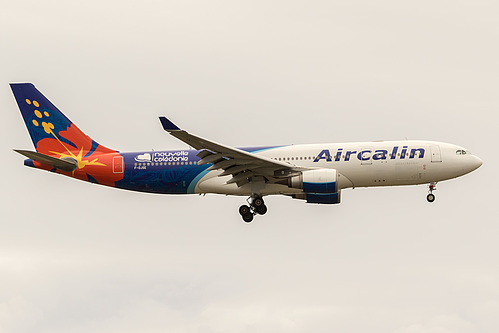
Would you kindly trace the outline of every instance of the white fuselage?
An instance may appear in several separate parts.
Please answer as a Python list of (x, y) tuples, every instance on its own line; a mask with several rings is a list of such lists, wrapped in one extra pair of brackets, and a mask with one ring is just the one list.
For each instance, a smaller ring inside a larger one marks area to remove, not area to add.
[[(438, 142), (426, 141), (407, 140), (403, 141), (390, 141), (296, 145), (273, 148), (254, 153), (263, 156), (285, 162), (298, 167), (325, 169), (336, 169), (340, 175), (338, 182), (340, 189), (353, 187), (392, 186), (433, 183), (458, 177), (473, 171), (481, 165), (482, 161), (462, 147), (456, 145)], [(239, 187), (234, 184), (226, 184), (230, 176), (218, 177), (221, 171), (215, 170), (207, 173), (199, 182), (195, 189), (195, 193), (214, 193), (240, 195), (247, 195), (253, 192), (250, 184)], [(301, 190), (278, 184), (266, 184), (261, 193), (266, 195), (275, 194), (292, 194), (301, 193)]]

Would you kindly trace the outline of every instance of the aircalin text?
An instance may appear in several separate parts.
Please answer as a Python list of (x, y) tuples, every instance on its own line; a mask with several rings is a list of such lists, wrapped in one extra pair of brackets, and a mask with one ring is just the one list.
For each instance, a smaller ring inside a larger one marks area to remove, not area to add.
[(339, 148), (336, 153), (332, 155), (329, 149), (325, 149), (320, 152), (314, 160), (313, 162), (318, 162), (323, 159), (328, 162), (336, 161), (337, 162), (342, 160), (345, 161), (349, 161), (353, 156), (362, 161), (366, 161), (371, 159), (378, 160), (397, 159), (395, 158), (403, 159), (407, 158), (412, 159), (416, 157), (419, 158), (424, 158), (425, 154), (425, 148), (411, 148), (409, 151), (408, 146), (403, 146), (402, 149), (396, 145), (391, 150), (381, 149), (374, 150), (370, 149), (365, 149), (357, 151), (355, 150), (344, 150), (343, 148)]

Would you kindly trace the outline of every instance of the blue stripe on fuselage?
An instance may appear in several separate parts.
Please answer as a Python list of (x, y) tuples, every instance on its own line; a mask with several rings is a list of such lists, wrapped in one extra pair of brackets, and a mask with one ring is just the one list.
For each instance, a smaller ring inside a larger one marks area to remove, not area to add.
[(187, 150), (185, 151), (169, 151), (153, 152), (123, 153), (124, 161), (125, 165), (124, 178), (116, 183), (115, 186), (120, 188), (147, 192), (167, 194), (184, 194), (189, 193), (189, 188), (192, 182), (200, 174), (207, 169), (210, 165), (197, 165), (199, 158), (195, 155), (200, 151)]
[[(123, 179), (115, 183), (115, 187), (131, 190), (167, 194), (190, 194), (194, 193), (197, 183), (210, 171), (206, 171), (212, 164), (200, 165), (197, 164), (200, 158), (196, 156), (200, 151), (198, 150), (175, 150), (173, 151), (157, 151), (126, 153), (120, 154), (124, 157), (125, 169)], [(253, 153), (278, 147), (252, 147), (250, 148), (242, 148), (242, 150)]]

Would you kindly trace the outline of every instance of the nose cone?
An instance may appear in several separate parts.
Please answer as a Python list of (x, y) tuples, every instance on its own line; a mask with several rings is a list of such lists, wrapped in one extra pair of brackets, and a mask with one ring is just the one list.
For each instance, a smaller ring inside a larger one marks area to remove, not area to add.
[(479, 168), (483, 163), (481, 159), (476, 156), (469, 154), (465, 155), (467, 156), (460, 156), (463, 158), (458, 158), (459, 164), (458, 162), (459, 167), (458, 167), (460, 175), (464, 175), (469, 173)]
[(480, 167), (483, 163), (483, 161), (478, 157), (473, 155), (472, 167), (471, 171), (475, 170)]
[(473, 155), (469, 155), (467, 159), (466, 158), (466, 162), (463, 166), (463, 171), (465, 171), (467, 173), (471, 172), (479, 168), (483, 163), (483, 161), (479, 158), (478, 157)]

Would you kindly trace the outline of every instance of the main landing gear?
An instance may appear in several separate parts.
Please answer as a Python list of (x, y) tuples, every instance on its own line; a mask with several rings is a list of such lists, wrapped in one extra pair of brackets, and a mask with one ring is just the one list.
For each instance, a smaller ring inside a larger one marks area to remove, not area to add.
[(256, 214), (260, 215), (264, 215), (267, 211), (267, 207), (264, 202), (262, 196), (258, 195), (253, 195), (247, 200), (250, 205), (243, 205), (239, 207), (239, 212), (243, 219), (247, 223), (251, 222)]
[(434, 202), (435, 198), (435, 195), (432, 193), (435, 189), (436, 191), (436, 183), (430, 183), (429, 186), (429, 194), (427, 196), (427, 201), (431, 203)]

